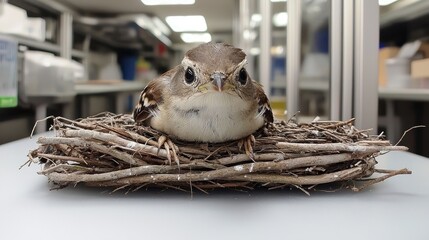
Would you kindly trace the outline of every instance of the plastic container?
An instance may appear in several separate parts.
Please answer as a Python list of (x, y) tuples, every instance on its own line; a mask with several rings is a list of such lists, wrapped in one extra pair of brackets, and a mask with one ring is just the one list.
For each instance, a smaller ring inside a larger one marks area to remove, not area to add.
[(135, 53), (121, 53), (123, 54), (119, 54), (118, 60), (122, 73), (122, 78), (125, 80), (134, 80), (136, 75), (136, 64), (138, 59), (138, 55)]
[(0, 32), (3, 33), (22, 35), (27, 35), (27, 12), (24, 10), (15, 6), (7, 3), (3, 5), (2, 13), (0, 15)]
[(17, 42), (9, 38), (0, 36), (0, 108), (11, 107), (17, 107), (17, 97), (18, 93), (17, 80), (17, 60), (18, 46)]
[(45, 41), (46, 27), (46, 23), (44, 19), (40, 18), (29, 18), (28, 17), (27, 22), (26, 36), (40, 41)]
[(84, 77), (84, 69), (82, 65), (72, 60), (57, 57), (50, 53), (34, 51), (28, 51), (24, 53), (24, 72), (21, 86), (24, 88), (20, 89), (25, 97), (66, 97), (75, 95), (75, 82), (79, 76)]
[(388, 78), (387, 84), (386, 88), (405, 88), (410, 86), (410, 82), (411, 78), (410, 74), (411, 70), (410, 64), (410, 60), (405, 58), (391, 58), (386, 61), (387, 74)]

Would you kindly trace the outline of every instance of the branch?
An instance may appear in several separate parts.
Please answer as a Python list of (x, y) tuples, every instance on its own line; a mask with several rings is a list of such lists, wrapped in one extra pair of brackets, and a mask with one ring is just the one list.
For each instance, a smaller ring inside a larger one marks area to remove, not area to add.
[[(361, 166), (349, 169), (340, 171), (333, 173), (319, 175), (303, 176), (290, 176), (274, 174), (248, 174), (228, 177), (223, 180), (248, 182), (269, 183), (277, 183), (282, 184), (303, 186), (306, 185), (315, 185), (340, 181), (350, 180), (361, 176), (364, 170)], [(132, 185), (136, 186), (147, 183), (173, 182), (178, 184), (185, 181), (178, 182), (174, 177), (167, 174), (158, 174), (158, 175), (131, 177), (112, 181), (110, 180), (102, 182), (89, 182), (89, 185), (94, 186), (107, 186), (111, 187), (115, 186)]]
[(384, 175), (378, 178), (376, 178), (372, 180), (368, 180), (366, 183), (359, 187), (353, 187), (352, 190), (355, 191), (360, 191), (372, 185), (383, 181), (391, 177), (402, 174), (411, 174), (412, 172), (405, 168), (404, 169), (396, 170), (374, 170), (377, 172), (386, 173), (386, 175)]
[[(272, 171), (285, 171), (302, 167), (318, 165), (318, 166), (349, 161), (355, 158), (352, 154), (346, 154), (341, 154), (307, 157), (285, 160), (277, 162), (261, 162), (244, 164), (196, 173), (170, 174), (159, 174), (162, 173), (167, 173), (173, 170), (177, 170), (178, 166), (148, 166), (136, 167), (128, 169), (115, 171), (110, 173), (92, 174), (79, 174), (73, 175), (57, 173), (52, 173), (48, 175), (49, 179), (55, 182), (77, 182), (81, 181), (88, 182), (115, 180), (132, 176), (138, 180), (133, 180), (131, 181), (156, 183), (154, 182), (187, 181), (206, 181), (231, 177), (237, 175), (241, 175), (249, 173)], [(183, 164), (179, 166), (183, 170), (196, 165), (194, 164)], [(132, 182), (126, 183), (127, 184), (133, 184)]]
[(292, 152), (320, 152), (324, 151), (335, 152), (344, 152), (367, 153), (373, 153), (383, 151), (406, 151), (409, 149), (404, 146), (383, 146), (363, 144), (349, 143), (329, 143), (323, 144), (295, 143), (283, 142), (279, 142), (275, 145), (280, 149)]
[(145, 161), (136, 158), (124, 152), (119, 151), (112, 148), (107, 147), (103, 145), (83, 139), (76, 138), (52, 137), (40, 137), (37, 142), (38, 143), (44, 145), (66, 144), (66, 145), (89, 148), (95, 151), (106, 154), (110, 155), (116, 158), (132, 165), (148, 165)]
[(349, 169), (340, 171), (333, 173), (319, 175), (303, 176), (289, 176), (274, 174), (253, 174), (238, 176), (230, 177), (229, 180), (240, 181), (247, 181), (265, 183), (274, 183), (303, 186), (306, 185), (317, 185), (321, 184), (354, 179), (362, 174), (364, 170), (361, 166)]

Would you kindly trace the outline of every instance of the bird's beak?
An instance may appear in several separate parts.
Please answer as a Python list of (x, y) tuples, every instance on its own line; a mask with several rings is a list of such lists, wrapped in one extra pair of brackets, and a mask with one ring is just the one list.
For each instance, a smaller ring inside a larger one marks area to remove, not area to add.
[(225, 84), (226, 75), (220, 72), (216, 72), (211, 75), (212, 84), (216, 87), (219, 92), (222, 92), (223, 89)]

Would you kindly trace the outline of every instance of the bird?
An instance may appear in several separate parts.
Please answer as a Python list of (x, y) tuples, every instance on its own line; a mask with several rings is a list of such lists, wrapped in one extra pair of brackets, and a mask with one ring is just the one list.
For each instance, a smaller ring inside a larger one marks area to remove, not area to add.
[(225, 43), (218, 43), (209, 42), (200, 45), (186, 52), (184, 57), (180, 64), (160, 76), (149, 82), (142, 92), (132, 114), (135, 122), (142, 125), (151, 127), (167, 135), (161, 139), (160, 146), (167, 138), (171, 138), (191, 142), (218, 143), (240, 139), (239, 146), (244, 146), (248, 155), (253, 154), (252, 145), (256, 142), (253, 133), (264, 126), (273, 122), (273, 115), (268, 98), (261, 85), (250, 77), (246, 69), (247, 63), (246, 55), (243, 50)]

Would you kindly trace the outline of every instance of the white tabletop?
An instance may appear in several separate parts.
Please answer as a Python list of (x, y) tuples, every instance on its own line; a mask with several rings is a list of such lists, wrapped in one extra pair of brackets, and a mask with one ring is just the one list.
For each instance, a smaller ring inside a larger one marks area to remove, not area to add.
[(125, 195), (121, 193), (108, 194), (99, 189), (80, 187), (51, 191), (46, 178), (35, 174), (41, 166), (35, 165), (18, 170), (19, 166), (25, 161), (28, 150), (36, 146), (35, 139), (25, 139), (0, 146), (0, 239), (123, 239), (283, 239), (414, 239), (429, 239), (429, 159), (409, 153), (395, 152), (379, 157), (379, 167), (393, 169), (408, 168), (413, 171), (412, 175), (396, 176), (359, 193), (344, 191), (332, 193), (315, 192), (309, 197), (298, 191), (260, 191), (248, 193), (233, 192), (213, 193), (209, 195), (198, 193), (191, 199), (189, 194), (178, 192), (142, 191)]

